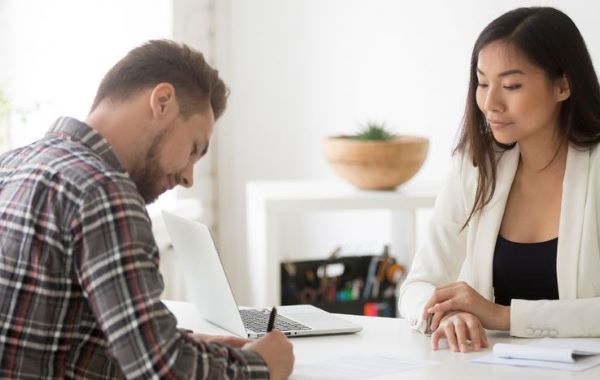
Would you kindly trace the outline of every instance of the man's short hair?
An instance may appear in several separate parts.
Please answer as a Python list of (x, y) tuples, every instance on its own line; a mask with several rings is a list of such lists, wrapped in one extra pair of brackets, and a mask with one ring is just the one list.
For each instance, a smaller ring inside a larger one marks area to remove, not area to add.
[(193, 114), (206, 112), (210, 104), (216, 120), (221, 116), (225, 109), (229, 91), (224, 82), (218, 77), (218, 72), (208, 64), (202, 54), (184, 44), (168, 40), (151, 40), (132, 50), (108, 71), (99, 87), (91, 109), (93, 111), (103, 99), (109, 98), (114, 101), (124, 101), (142, 90), (153, 87), (162, 82), (167, 82), (174, 86), (181, 116), (186, 119)]

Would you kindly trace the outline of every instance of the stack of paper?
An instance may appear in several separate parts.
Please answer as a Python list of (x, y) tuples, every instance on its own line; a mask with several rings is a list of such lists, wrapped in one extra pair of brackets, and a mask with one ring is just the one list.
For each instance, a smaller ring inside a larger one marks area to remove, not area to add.
[(539, 367), (563, 370), (580, 371), (593, 367), (600, 364), (600, 339), (552, 339), (548, 338), (529, 344), (507, 344), (499, 343), (494, 345), (493, 353), (471, 361), (478, 363)]

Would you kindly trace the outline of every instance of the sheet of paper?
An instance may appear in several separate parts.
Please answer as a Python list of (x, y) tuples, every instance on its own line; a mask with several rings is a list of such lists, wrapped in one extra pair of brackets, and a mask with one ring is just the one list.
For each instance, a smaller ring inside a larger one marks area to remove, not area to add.
[(498, 343), (493, 346), (493, 353), (496, 357), (508, 359), (520, 359), (529, 360), (548, 361), (568, 363), (575, 363), (575, 358), (573, 355), (573, 350), (568, 348), (548, 348), (541, 346), (526, 344), (506, 344)]
[(356, 355), (343, 356), (312, 363), (297, 363), (294, 369), (291, 379), (298, 378), (317, 380), (336, 379), (366, 379), (372, 377), (396, 373), (433, 365), (438, 364), (438, 362), (418, 360), (407, 360), (399, 357), (395, 357), (375, 355)]
[(575, 354), (589, 355), (590, 354), (600, 354), (600, 338), (545, 338), (530, 344), (536, 346), (542, 346), (547, 348), (568, 349), (572, 349)]
[(550, 338), (546, 338), (527, 344), (498, 344), (494, 345), (493, 353), (482, 357), (471, 360), (471, 362), (478, 363), (547, 368), (571, 371), (581, 371), (595, 366), (600, 364), (600, 339), (594, 338), (564, 339), (558, 338), (554, 339)]
[(505, 365), (521, 367), (534, 367), (570, 371), (582, 371), (596, 366), (600, 364), (600, 356), (589, 356), (579, 359), (573, 363), (568, 363), (547, 361), (543, 361), (519, 359), (509, 359), (496, 357), (494, 354), (489, 354), (479, 358), (473, 359), (469, 362), (478, 363), (500, 365)]

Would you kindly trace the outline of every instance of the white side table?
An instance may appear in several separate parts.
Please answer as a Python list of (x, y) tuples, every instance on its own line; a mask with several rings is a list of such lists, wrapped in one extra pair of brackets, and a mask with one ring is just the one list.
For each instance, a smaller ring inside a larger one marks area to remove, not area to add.
[[(298, 212), (336, 210), (382, 209), (392, 211), (392, 227), (394, 232), (391, 243), (391, 253), (403, 263), (410, 263), (415, 252), (416, 230), (416, 211), (421, 208), (432, 208), (440, 185), (428, 185), (408, 184), (395, 191), (362, 191), (344, 183), (308, 181), (255, 181), (247, 183), (247, 239), (248, 259), (252, 276), (251, 293), (253, 305), (267, 306), (280, 304), (280, 266), (281, 258), (278, 253), (277, 215), (282, 212)], [(397, 247), (402, 247), (403, 257), (398, 257)]]

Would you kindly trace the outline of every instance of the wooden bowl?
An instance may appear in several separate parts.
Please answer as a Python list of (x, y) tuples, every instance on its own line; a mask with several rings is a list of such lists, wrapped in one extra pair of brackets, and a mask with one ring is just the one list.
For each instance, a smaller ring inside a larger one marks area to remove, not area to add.
[(324, 138), (324, 149), (327, 160), (338, 175), (361, 189), (376, 190), (391, 190), (412, 178), (417, 173), (424, 163), (428, 150), (429, 143), (427, 138), (414, 136), (398, 136), (391, 140), (383, 141), (373, 141), (357, 140), (347, 136), (336, 136)]

